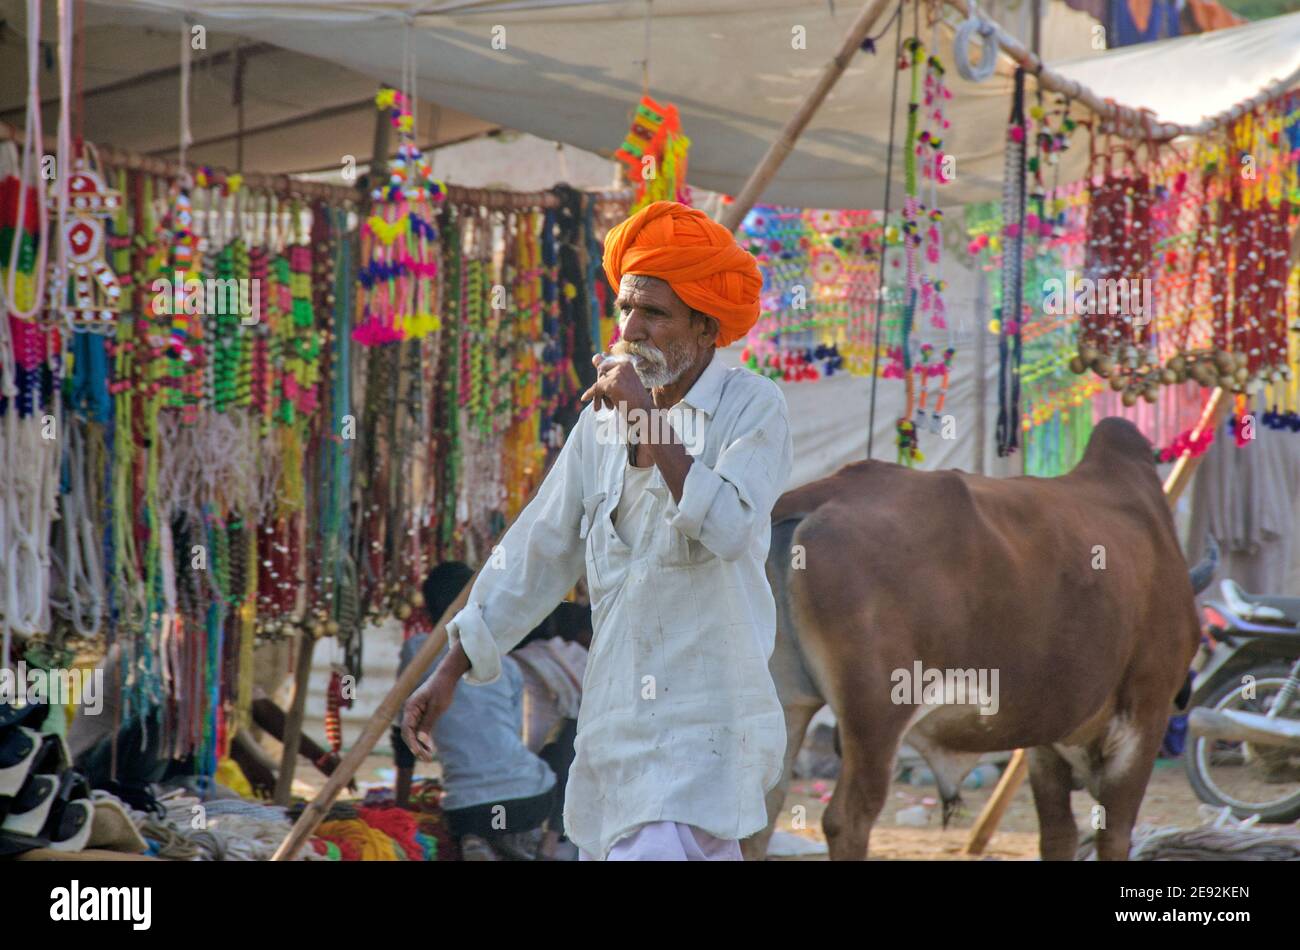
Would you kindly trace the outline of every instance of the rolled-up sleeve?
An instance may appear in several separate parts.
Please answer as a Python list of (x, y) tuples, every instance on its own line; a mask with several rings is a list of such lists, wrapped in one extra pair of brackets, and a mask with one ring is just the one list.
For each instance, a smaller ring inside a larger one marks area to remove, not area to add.
[(501, 675), (501, 659), (550, 613), (584, 573), (584, 546), (579, 536), (583, 507), (583, 459), (581, 443), (591, 408), (584, 410), (534, 499), (523, 510), (488, 557), (476, 579), (465, 607), (446, 624), (450, 646), (459, 641), (472, 667), (464, 675), (467, 682), (481, 684), (493, 682)]
[(698, 541), (720, 558), (734, 560), (745, 554), (759, 529), (767, 531), (771, 510), (788, 480), (792, 465), (792, 443), (785, 397), (773, 383), (760, 388), (755, 398), (742, 411), (712, 469), (697, 458), (688, 471), (679, 503), (669, 503), (670, 524), (685, 536)]

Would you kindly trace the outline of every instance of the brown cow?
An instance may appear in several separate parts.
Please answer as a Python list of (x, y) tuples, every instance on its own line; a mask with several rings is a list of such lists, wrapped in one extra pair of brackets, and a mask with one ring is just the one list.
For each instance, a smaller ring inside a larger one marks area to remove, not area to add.
[[(829, 477), (787, 493), (776, 504), (767, 570), (777, 604), (777, 639), (770, 666), (786, 711), (788, 738), (784, 778), (768, 795), (769, 828), (745, 842), (747, 857), (762, 857), (784, 799), (794, 758), (813, 714), (827, 702), (838, 717), (844, 768), (823, 821), (832, 860), (866, 858), (870, 831), (887, 796), (898, 746), (904, 735), (935, 771), (947, 823), (964, 777), (982, 753), (1027, 747), (1043, 859), (1073, 859), (1079, 841), (1069, 794), (1085, 785), (1100, 805), (1097, 850), (1101, 859), (1127, 859), (1131, 832), (1172, 707), (1198, 643), (1199, 627), (1191, 581), (1147, 441), (1128, 421), (1108, 418), (1097, 425), (1081, 463), (1064, 477), (995, 479), (954, 471), (919, 472), (876, 460), (851, 464)], [(920, 670), (947, 672), (947, 693), (908, 685)], [(961, 694), (961, 671), (991, 691)]]

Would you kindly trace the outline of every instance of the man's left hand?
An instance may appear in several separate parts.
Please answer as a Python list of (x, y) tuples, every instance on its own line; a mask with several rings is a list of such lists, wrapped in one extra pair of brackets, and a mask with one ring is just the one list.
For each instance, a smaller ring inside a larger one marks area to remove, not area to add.
[(598, 370), (598, 379), (581, 397), (582, 403), (594, 399), (598, 407), (622, 408), (624, 412), (634, 408), (649, 410), (653, 407), (653, 398), (640, 379), (630, 361), (600, 360), (601, 353), (592, 358)]

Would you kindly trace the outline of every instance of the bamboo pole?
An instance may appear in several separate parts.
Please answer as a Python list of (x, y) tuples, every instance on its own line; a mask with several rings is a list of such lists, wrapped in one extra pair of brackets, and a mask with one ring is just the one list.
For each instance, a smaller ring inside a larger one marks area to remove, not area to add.
[(300, 633), (294, 683), (294, 689), (282, 737), (283, 748), (273, 800), (276, 805), (288, 806), (299, 753), (299, 748), (315, 645), (315, 637), (306, 629)]
[[(1189, 450), (1185, 450), (1172, 468), (1163, 485), (1164, 492), (1171, 507), (1177, 502), (1203, 456), (1192, 457)], [(1199, 440), (1207, 429), (1216, 429), (1226, 416), (1232, 402), (1228, 394), (1224, 389), (1216, 387), (1203, 409), (1201, 416), (1192, 434), (1191, 442)]]
[[(310, 181), (290, 176), (249, 172), (242, 175), (243, 185), (248, 188), (269, 190), (281, 194), (338, 203), (354, 203), (358, 200), (356, 187)], [(472, 188), (450, 185), (446, 189), (447, 201), (452, 204), (482, 206), (494, 209), (509, 210), (558, 207), (558, 198), (551, 191), (519, 192)], [(167, 178), (179, 178), (182, 170), (176, 162), (100, 144), (96, 147), (100, 160), (107, 166), (141, 171)], [(0, 140), (8, 139), (22, 146), (25, 136), (23, 130), (0, 121)], [(626, 200), (630, 195), (630, 190), (608, 190), (593, 193), (597, 202)], [(213, 167), (215, 176), (230, 175), (230, 170)], [(53, 138), (47, 137), (46, 148), (53, 148)]]
[(1023, 782), (1027, 772), (1027, 757), (1024, 749), (1016, 749), (1013, 754), (990, 798), (973, 827), (967, 844), (963, 853), (971, 856), (982, 854), (989, 840), (1001, 821), (1015, 793)]
[[(1115, 132), (1124, 137), (1147, 140), (1166, 140), (1184, 136), (1202, 135), (1235, 121), (1300, 82), (1300, 69), (1263, 87), (1253, 96), (1216, 115), (1190, 125), (1157, 121), (1149, 110), (1136, 109), (1102, 98), (1086, 87), (1046, 67), (1038, 56), (994, 21), (985, 18), (993, 29), (997, 44), (1010, 58), (1033, 74), (1040, 88), (1067, 96), (1113, 124)], [(733, 202), (724, 209), (719, 222), (734, 232), (774, 177), (812, 117), (845, 70), (870, 29), (893, 0), (872, 0), (863, 9), (846, 35), (839, 51), (825, 66), (816, 84), (766, 153)], [(978, 9), (973, 0), (943, 0), (964, 16), (974, 15)]]
[(784, 127), (777, 139), (773, 142), (732, 203), (724, 208), (719, 222), (734, 232), (777, 172), (792, 150), (797, 140), (860, 48), (870, 29), (888, 7), (893, 5), (894, 0), (869, 0), (847, 32), (837, 53), (825, 66), (816, 84)]
[[(966, 845), (962, 853), (969, 856), (981, 855), (1027, 773), (1027, 759), (1025, 749), (1016, 749), (995, 790), (974, 824)], [(1163, 485), (1163, 490), (1171, 509), (1175, 504), (1205, 455), (1192, 456), (1190, 447), (1181, 454)], [(1216, 387), (1207, 401), (1190, 440), (1196, 442), (1208, 428), (1216, 429), (1225, 416), (1232, 402), (1224, 389)]]

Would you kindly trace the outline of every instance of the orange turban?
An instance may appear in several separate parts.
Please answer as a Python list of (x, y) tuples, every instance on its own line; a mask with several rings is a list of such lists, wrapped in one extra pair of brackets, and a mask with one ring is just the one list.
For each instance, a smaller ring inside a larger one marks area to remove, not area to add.
[(754, 257), (738, 245), (732, 233), (700, 211), (675, 202), (661, 201), (650, 204), (611, 230), (605, 238), (604, 270), (616, 292), (625, 273), (665, 279), (679, 298), (694, 309), (716, 318), (720, 324), (717, 346), (725, 346), (745, 335), (757, 323), (762, 278)]

